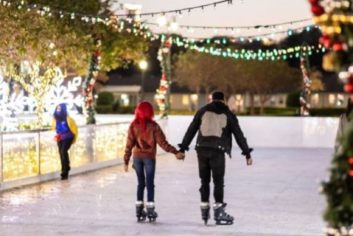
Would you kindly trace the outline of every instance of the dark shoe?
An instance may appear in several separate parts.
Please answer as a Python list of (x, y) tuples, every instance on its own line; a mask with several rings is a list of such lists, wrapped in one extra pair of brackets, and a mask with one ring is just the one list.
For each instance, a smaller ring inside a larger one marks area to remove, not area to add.
[(226, 203), (215, 203), (214, 206), (214, 220), (215, 220), (217, 225), (229, 225), (233, 224), (234, 219), (235, 218), (225, 212)]
[(200, 207), (201, 209), (202, 220), (204, 221), (205, 225), (206, 225), (210, 217), (210, 206), (208, 202), (202, 202)]
[(69, 176), (68, 174), (61, 174), (61, 180), (66, 180), (70, 177)]
[(140, 222), (145, 221), (146, 219), (147, 214), (145, 210), (144, 211), (144, 206), (143, 202), (138, 202), (140, 201), (136, 202), (136, 213), (137, 221)]
[(156, 211), (155, 212), (155, 207), (154, 202), (148, 202), (146, 207), (147, 209), (147, 216), (149, 220), (149, 222), (155, 222), (157, 217), (158, 217), (158, 215)]

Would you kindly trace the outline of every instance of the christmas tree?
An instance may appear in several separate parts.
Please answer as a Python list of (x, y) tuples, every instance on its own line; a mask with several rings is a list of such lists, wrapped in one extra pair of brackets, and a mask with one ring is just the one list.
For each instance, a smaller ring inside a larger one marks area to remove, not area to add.
[[(330, 49), (330, 52), (324, 56), (323, 65), (324, 69), (339, 72), (339, 77), (345, 85), (344, 88), (347, 93), (353, 94), (353, 14), (352, 1), (343, 0), (339, 1), (333, 0), (309, 0), (315, 23), (319, 25), (323, 34), (320, 41), (326, 48)], [(342, 236), (353, 236), (353, 137), (353, 113), (348, 118), (348, 122), (339, 141), (339, 148), (336, 149), (330, 168), (330, 178), (322, 184), (322, 191), (326, 196), (327, 202), (327, 206), (324, 217), (328, 224), (327, 231), (327, 235)]]
[(351, 123), (340, 141), (341, 146), (335, 154), (331, 164), (329, 180), (323, 183), (323, 192), (326, 196), (327, 202), (327, 207), (324, 216), (329, 225), (327, 231), (328, 235), (353, 235), (353, 230), (352, 226), (353, 222), (353, 127)]

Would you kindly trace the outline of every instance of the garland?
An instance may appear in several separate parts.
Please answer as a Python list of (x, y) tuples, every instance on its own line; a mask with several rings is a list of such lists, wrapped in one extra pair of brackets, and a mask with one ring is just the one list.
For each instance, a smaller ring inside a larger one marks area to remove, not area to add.
[(303, 76), (303, 89), (300, 95), (300, 102), (301, 108), (300, 112), (301, 116), (309, 116), (310, 114), (310, 107), (311, 109), (309, 98), (310, 100), (311, 89), (310, 89), (312, 81), (311, 81), (309, 77), (309, 73), (307, 69), (308, 62), (308, 58), (306, 57), (301, 57), (300, 62), (300, 66)]
[(83, 88), (84, 104), (84, 111), (86, 118), (87, 125), (88, 124), (95, 124), (96, 122), (95, 118), (94, 99), (94, 87), (99, 73), (101, 56), (100, 57), (101, 53), (100, 51), (101, 47), (101, 39), (97, 38), (95, 40), (95, 49), (91, 57), (91, 60), (89, 68), (89, 72), (87, 77), (84, 82)]
[(171, 50), (172, 42), (171, 38), (167, 38), (167, 39), (162, 41), (161, 46), (158, 53), (158, 59), (160, 63), (162, 69), (162, 73), (160, 83), (160, 85), (156, 92), (156, 97), (157, 105), (158, 105), (161, 117), (164, 118), (168, 116), (168, 113), (170, 109), (170, 96), (171, 74)]

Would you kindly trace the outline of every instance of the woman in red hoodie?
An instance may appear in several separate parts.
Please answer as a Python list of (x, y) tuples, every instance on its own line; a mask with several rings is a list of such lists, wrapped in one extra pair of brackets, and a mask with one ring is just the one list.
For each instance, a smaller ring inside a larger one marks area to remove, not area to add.
[[(154, 112), (152, 105), (148, 102), (141, 102), (137, 107), (135, 111), (135, 118), (129, 128), (127, 141), (124, 158), (125, 164), (125, 171), (127, 172), (131, 154), (133, 157), (133, 167), (136, 173), (138, 181), (136, 209), (136, 216), (138, 221), (144, 221), (148, 217), (150, 222), (155, 220), (157, 217), (157, 213), (155, 212), (154, 197), (154, 181), (156, 161), (156, 152), (157, 144), (167, 152), (175, 154), (178, 159), (183, 159), (184, 155), (183, 153), (178, 152), (176, 148), (168, 143), (162, 130), (158, 124), (153, 120)], [(144, 210), (144, 206), (143, 202), (145, 185), (147, 188), (147, 206), (146, 204), (147, 214)]]

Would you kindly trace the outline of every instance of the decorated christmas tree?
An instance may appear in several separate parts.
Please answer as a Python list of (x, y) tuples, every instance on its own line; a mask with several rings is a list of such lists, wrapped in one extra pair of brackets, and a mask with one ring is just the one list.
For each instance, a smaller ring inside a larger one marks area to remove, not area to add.
[[(320, 41), (326, 48), (330, 49), (329, 53), (324, 56), (323, 65), (324, 69), (337, 72), (344, 85), (345, 92), (352, 95), (353, 91), (353, 10), (352, 1), (342, 0), (309, 0), (315, 23), (320, 26), (323, 34)], [(336, 149), (330, 168), (330, 178), (322, 184), (322, 191), (326, 196), (327, 202), (327, 206), (324, 217), (328, 225), (326, 232), (327, 235), (344, 236), (353, 236), (353, 119), (352, 114), (348, 115), (348, 123), (345, 127), (339, 141), (339, 148)]]

